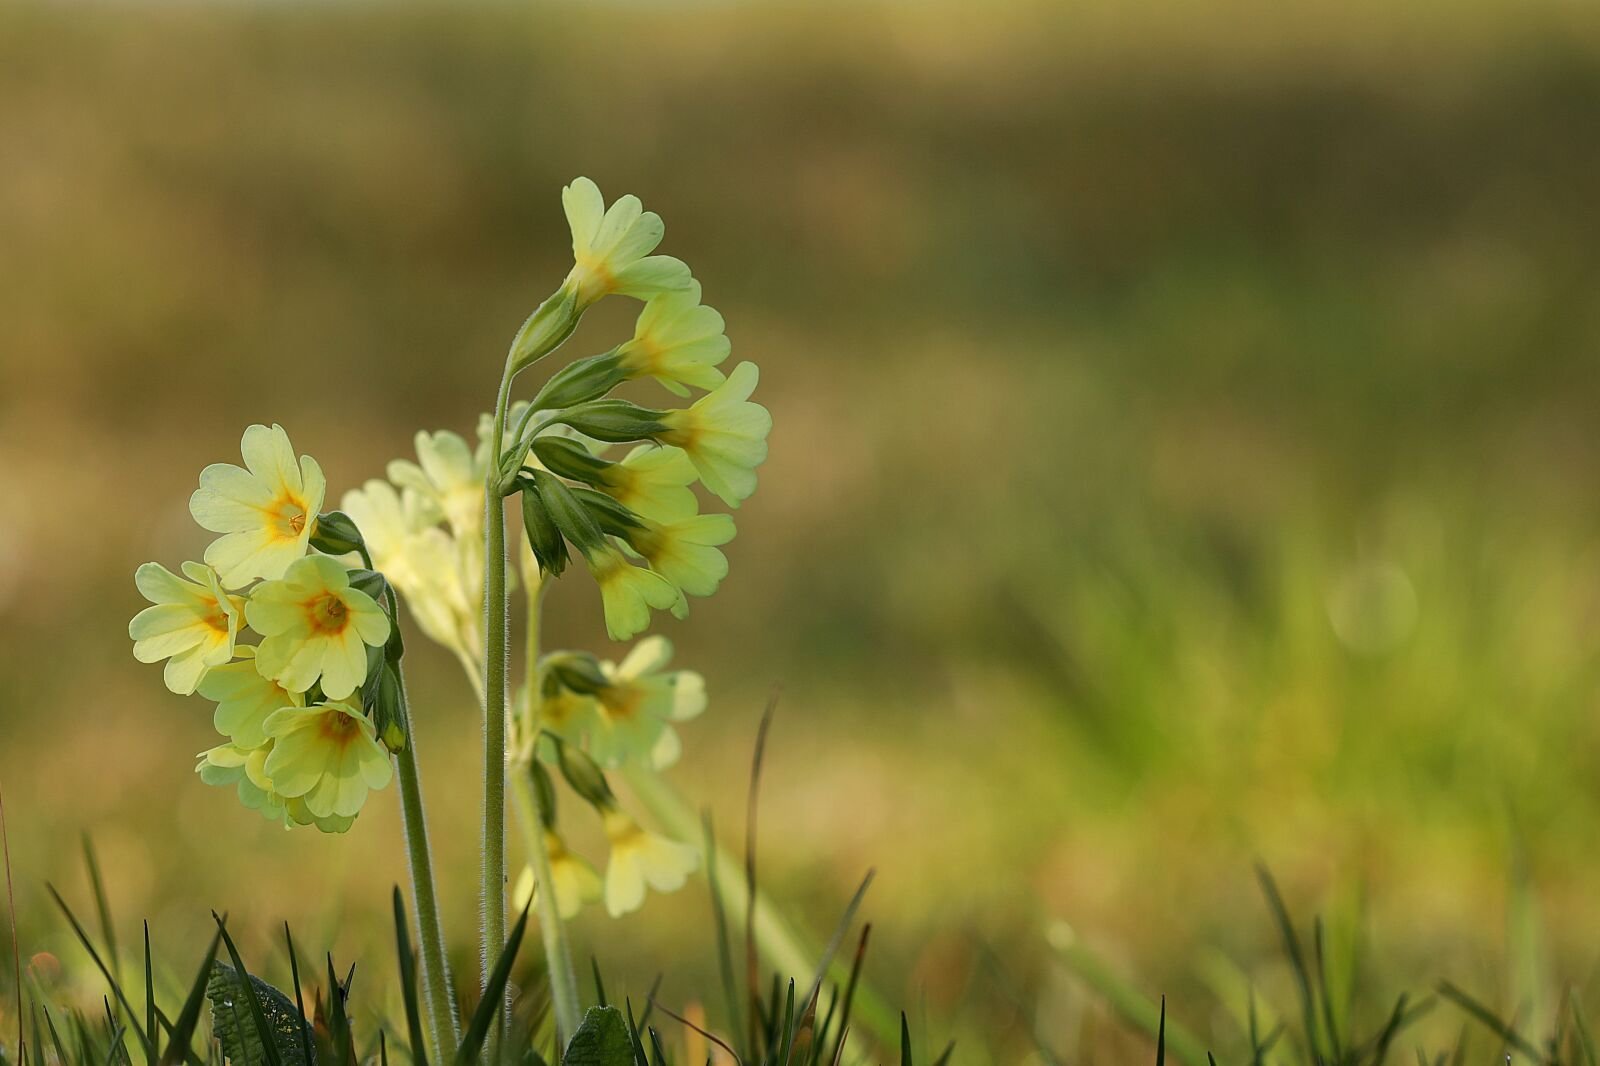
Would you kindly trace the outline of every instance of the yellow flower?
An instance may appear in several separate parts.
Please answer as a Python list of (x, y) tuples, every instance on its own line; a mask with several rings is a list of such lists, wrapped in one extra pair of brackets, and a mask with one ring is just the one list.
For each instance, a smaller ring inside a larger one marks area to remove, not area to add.
[(673, 654), (670, 641), (658, 635), (641, 640), (618, 666), (606, 661), (600, 665), (609, 683), (594, 694), (600, 714), (590, 740), (589, 755), (602, 766), (615, 767), (631, 759), (643, 760), (659, 770), (673, 764), (681, 754), (681, 743), (671, 723), (689, 720), (704, 712), (708, 702), (702, 675), (692, 671), (664, 671)]
[(621, 368), (629, 378), (653, 377), (675, 395), (686, 396), (690, 386), (710, 391), (723, 382), (726, 377), (716, 367), (728, 357), (730, 349), (722, 314), (700, 303), (701, 293), (699, 284), (694, 282), (688, 290), (651, 297), (637, 321), (634, 337), (617, 349)]
[(613, 807), (602, 815), (611, 850), (605, 877), (605, 903), (610, 916), (618, 917), (636, 910), (642, 905), (647, 885), (661, 892), (670, 892), (682, 887), (688, 876), (699, 866), (699, 855), (695, 848), (646, 832), (630, 816)]
[(312, 818), (353, 818), (365, 803), (369, 790), (384, 788), (393, 774), (389, 754), (377, 739), (373, 724), (355, 706), (331, 701), (307, 707), (286, 707), (267, 718), (266, 731), (274, 743), (263, 765), (274, 791), (290, 800), (301, 800)]
[(219, 571), (224, 586), (236, 589), (254, 578), (277, 579), (293, 561), (304, 556), (325, 494), (325, 480), (319, 465), (307, 455), (297, 461), (288, 437), (281, 426), (252, 425), (244, 432), (241, 449), (246, 468), (216, 463), (202, 470), (199, 487), (189, 501), (191, 513), (202, 528), (224, 535), (207, 547), (204, 560)]
[(620, 461), (604, 469), (603, 482), (598, 488), (638, 515), (666, 521), (694, 514), (697, 508), (695, 496), (689, 487), (699, 475), (683, 450), (677, 448), (644, 444), (635, 448)]
[(656, 571), (688, 595), (711, 596), (728, 572), (728, 561), (718, 547), (732, 541), (736, 531), (731, 515), (705, 514), (659, 523), (641, 515), (642, 526), (628, 533), (629, 546)]
[(755, 492), (756, 482), (755, 468), (767, 458), (767, 438), (772, 426), (772, 417), (765, 408), (748, 400), (758, 381), (758, 368), (751, 362), (740, 363), (722, 385), (684, 410), (669, 411), (661, 419), (666, 428), (660, 435), (661, 442), (683, 448), (708, 489), (732, 507)]
[(153, 605), (142, 610), (129, 622), (128, 633), (134, 641), (134, 655), (140, 662), (151, 663), (168, 658), (163, 677), (170, 691), (183, 695), (191, 694), (210, 669), (221, 666), (232, 658), (243, 606), (242, 598), (226, 593), (215, 570), (199, 563), (185, 562), (181, 568), (185, 577), (181, 578), (154, 562), (141, 565), (134, 576), (137, 588)]
[(281, 580), (263, 582), (254, 588), (244, 611), (249, 624), (264, 637), (256, 656), (259, 671), (292, 692), (306, 692), (320, 677), (323, 695), (336, 700), (346, 698), (360, 685), (366, 674), (366, 645), (382, 646), (390, 635), (389, 621), (377, 603), (365, 593), (350, 587), (347, 570), (333, 558), (313, 555), (292, 563)]
[[(388, 464), (388, 478), (395, 486), (415, 492), (421, 504), (433, 507), (459, 537), (481, 536), (485, 507), (484, 486), (487, 458), (486, 448), (473, 450), (461, 436), (446, 430), (433, 433), (418, 432), (414, 438), (418, 461), (394, 460)], [(438, 521), (422, 509), (417, 516), (428, 524)]]
[[(603, 883), (600, 876), (590, 863), (570, 852), (561, 838), (554, 831), (545, 830), (545, 840), (550, 862), (552, 880), (559, 916), (565, 920), (573, 919), (581, 910), (584, 904), (599, 900), (603, 892)], [(534, 900), (536, 893), (535, 871), (530, 867), (525, 867), (514, 889), (513, 906), (519, 909), (526, 907)]]
[(664, 226), (658, 214), (643, 211), (639, 199), (625, 194), (607, 209), (599, 188), (587, 177), (579, 177), (562, 190), (563, 207), (572, 233), (575, 265), (564, 283), (575, 292), (579, 311), (612, 292), (644, 299), (661, 293), (688, 289), (692, 281), (688, 267), (674, 257), (650, 255), (664, 236)]
[(629, 563), (619, 549), (607, 544), (586, 556), (588, 567), (600, 586), (608, 635), (615, 640), (627, 640), (649, 627), (650, 609), (664, 610), (676, 607), (680, 600), (679, 592), (667, 581), (659, 575)]
[(304, 705), (303, 695), (289, 691), (275, 681), (262, 676), (255, 661), (256, 649), (248, 645), (236, 649), (241, 659), (214, 668), (201, 680), (197, 690), (201, 696), (218, 704), (214, 714), (215, 729), (230, 738), (235, 746), (247, 750), (259, 748), (268, 742), (263, 726), (267, 717), (282, 707)]

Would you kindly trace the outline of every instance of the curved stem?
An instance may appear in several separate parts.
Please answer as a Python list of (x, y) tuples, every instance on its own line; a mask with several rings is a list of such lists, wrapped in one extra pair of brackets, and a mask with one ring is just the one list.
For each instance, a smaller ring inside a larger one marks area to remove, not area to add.
[(460, 1042), (459, 1022), (451, 989), (451, 983), (435, 887), (431, 854), (415, 750), (416, 734), (411, 724), (403, 674), (400, 678), (401, 705), (405, 710), (408, 738), (406, 747), (396, 753), (404, 832), (406, 840), (414, 906), (417, 917), (422, 966), (421, 981), (433, 1045), (429, 1050), (435, 1062), (446, 1062)]
[[(507, 612), (504, 501), (499, 488), (498, 474), (512, 376), (508, 362), (497, 397), (486, 476), (484, 540), (485, 589), (484, 734), (484, 789), (482, 859), (482, 928), (480, 992), (486, 990), (490, 972), (506, 942), (505, 876), (505, 800), (508, 616)], [(505, 1018), (503, 1010), (498, 1023), (489, 1031), (488, 1061), (497, 1061)]]

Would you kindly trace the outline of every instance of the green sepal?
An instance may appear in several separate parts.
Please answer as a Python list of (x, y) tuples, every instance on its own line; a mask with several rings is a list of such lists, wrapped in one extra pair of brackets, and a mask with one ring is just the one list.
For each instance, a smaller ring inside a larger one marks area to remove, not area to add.
[(335, 510), (318, 515), (309, 543), (311, 548), (329, 555), (342, 555), (363, 550), (364, 540), (354, 520), (342, 512)]
[(545, 471), (536, 471), (530, 473), (534, 488), (549, 517), (566, 540), (587, 557), (596, 551), (605, 547), (605, 535), (595, 517), (574, 497), (571, 489), (557, 477)]
[(544, 670), (564, 687), (574, 692), (587, 695), (595, 693), (609, 687), (610, 681), (602, 670), (596, 657), (586, 652), (559, 652), (546, 657), (543, 663)]
[(407, 746), (408, 734), (397, 668), (382, 656), (375, 676), (370, 675), (361, 690), (363, 710), (372, 722), (379, 737), (392, 753), (402, 750)]
[(625, 400), (606, 400), (602, 399), (581, 404), (562, 413), (557, 420), (590, 437), (610, 443), (622, 443), (655, 439), (668, 428), (662, 420), (668, 412), (644, 407)]
[(540, 819), (546, 829), (554, 830), (556, 825), (556, 795), (552, 781), (548, 773), (539, 761), (532, 759), (529, 763), (529, 770), (534, 788), (538, 795)]
[(525, 533), (541, 571), (552, 576), (563, 574), (569, 560), (566, 543), (542, 501), (536, 483), (530, 478), (519, 479)]
[(607, 810), (616, 807), (616, 801), (603, 772), (595, 761), (583, 751), (558, 740), (557, 745), (557, 761), (564, 778), (575, 792), (597, 809)]
[(570, 489), (576, 499), (593, 515), (605, 533), (627, 539), (636, 531), (645, 528), (645, 522), (626, 506), (612, 497), (597, 491), (581, 487)]
[(542, 466), (558, 476), (593, 485), (608, 484), (607, 472), (617, 464), (592, 454), (582, 443), (565, 437), (553, 436), (542, 436), (532, 442), (532, 452)]
[(357, 568), (348, 571), (348, 578), (350, 587), (367, 595), (380, 605), (385, 605), (385, 592), (387, 588), (387, 581), (379, 571)]
[(565, 285), (543, 302), (526, 320), (512, 342), (509, 362), (513, 375), (557, 349), (574, 331), (582, 314), (575, 289)]
[(628, 378), (619, 353), (615, 349), (609, 352), (576, 360), (559, 371), (548, 380), (532, 401), (533, 409), (541, 411), (557, 410), (601, 398)]

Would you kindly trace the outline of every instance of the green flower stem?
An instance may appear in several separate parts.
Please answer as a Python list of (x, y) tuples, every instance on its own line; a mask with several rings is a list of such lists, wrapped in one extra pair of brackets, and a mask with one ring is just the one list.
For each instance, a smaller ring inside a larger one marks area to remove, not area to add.
[(547, 585), (538, 577), (527, 575), (526, 663), (528, 697), (522, 709), (521, 742), (513, 776), (513, 792), (526, 847), (535, 877), (540, 928), (549, 977), (553, 1008), (560, 1036), (564, 1039), (574, 1034), (582, 1018), (572, 953), (553, 886), (553, 876), (543, 827), (550, 812), (543, 810), (539, 792), (532, 785), (529, 762), (536, 757), (540, 676), (542, 598)]
[[(404, 831), (407, 846), (414, 905), (417, 916), (422, 964), (421, 981), (433, 1046), (429, 1050), (435, 1062), (446, 1062), (460, 1042), (459, 1022), (451, 992), (451, 980), (445, 951), (415, 749), (416, 737), (408, 717), (408, 745), (396, 754)], [(404, 684), (402, 679), (401, 690), (404, 705)]]
[(553, 887), (552, 870), (543, 830), (544, 820), (537, 789), (533, 787), (527, 766), (519, 765), (513, 777), (513, 795), (518, 807), (519, 818), (537, 886), (536, 899), (540, 927), (548, 972), (553, 1010), (560, 1040), (569, 1039), (581, 1023), (581, 1008), (572, 953)]
[[(507, 569), (504, 505), (498, 477), (506, 416), (513, 374), (509, 360), (497, 396), (486, 482), (484, 541), (485, 570), (484, 751), (484, 789), (482, 859), (482, 927), (480, 993), (486, 989), (492, 967), (506, 944), (505, 867), (505, 791), (509, 617), (506, 590)], [(497, 1061), (506, 1016), (503, 1010), (496, 1025), (490, 1028), (487, 1060)]]
[[(646, 766), (629, 763), (622, 772), (636, 798), (669, 833), (681, 841), (693, 843), (705, 851), (705, 833), (698, 814), (677, 789), (658, 772)], [(754, 933), (761, 956), (780, 973), (802, 980), (815, 973), (819, 952), (807, 945), (792, 925), (779, 913), (770, 897), (758, 889), (754, 902)], [(719, 845), (715, 845), (715, 876), (710, 887), (719, 897), (731, 930), (743, 927), (749, 899), (741, 862)], [(857, 984), (854, 1002), (856, 1022), (887, 1047), (896, 1045), (900, 1036), (898, 1015), (877, 992), (863, 981)], [(829, 974), (841, 986), (848, 977), (850, 958), (835, 958)], [(711, 856), (701, 855), (710, 867)]]

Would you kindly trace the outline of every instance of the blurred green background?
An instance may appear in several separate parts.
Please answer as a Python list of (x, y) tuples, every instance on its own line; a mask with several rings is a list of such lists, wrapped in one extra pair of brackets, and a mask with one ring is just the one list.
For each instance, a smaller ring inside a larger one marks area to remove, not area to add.
[[(1508, 955), (1549, 981), (1587, 981), (1600, 958), (1600, 786), (1600, 13), (1579, 3), (1118, 4), (793, 4), (4, 6), (0, 24), (0, 763), (27, 951), (73, 952), (49, 917), (45, 880), (86, 902), (76, 838), (93, 833), (129, 940), (143, 915), (187, 967), (215, 906), (262, 952), (285, 917), (305, 944), (388, 964), (387, 887), (405, 877), (392, 792), (345, 839), (278, 831), (194, 778), (190, 754), (212, 744), (205, 706), (170, 695), (127, 646), (137, 564), (197, 557), (206, 541), (185, 510), (200, 467), (233, 459), (245, 424), (280, 421), (342, 493), (409, 451), (416, 428), (472, 430), (516, 325), (567, 269), (559, 187), (578, 173), (644, 198), (728, 321), (736, 356), (757, 360), (777, 428), (721, 594), (663, 629), (712, 688), (712, 713), (686, 728), (682, 788), (735, 829), (761, 701), (783, 685), (763, 808), (766, 884), (821, 934), (872, 865), (873, 977), (932, 1042), (960, 1035), (972, 1061), (1022, 1054), (1029, 1017), (1063, 1050), (1107, 1030), (1103, 1010), (1053, 962), (1044, 931), (1058, 921), (1219, 1043), (1233, 1038), (1210, 987), (1231, 967), (1274, 980), (1273, 937), (1250, 867), (1268, 863), (1301, 913), (1324, 909), (1370, 945), (1355, 964), (1386, 994), (1447, 976), (1503, 999)], [(474, 702), (447, 655), (418, 641), (412, 658), (423, 766), (453, 935), (471, 954), (479, 771)], [(638, 997), (659, 970), (666, 1000), (688, 1000), (710, 968), (703, 883), (619, 922), (587, 912), (575, 934)], [(598, 600), (578, 575), (552, 597), (552, 643), (600, 647)], [(608, 347), (630, 316), (619, 306), (584, 328), (574, 352)]]

